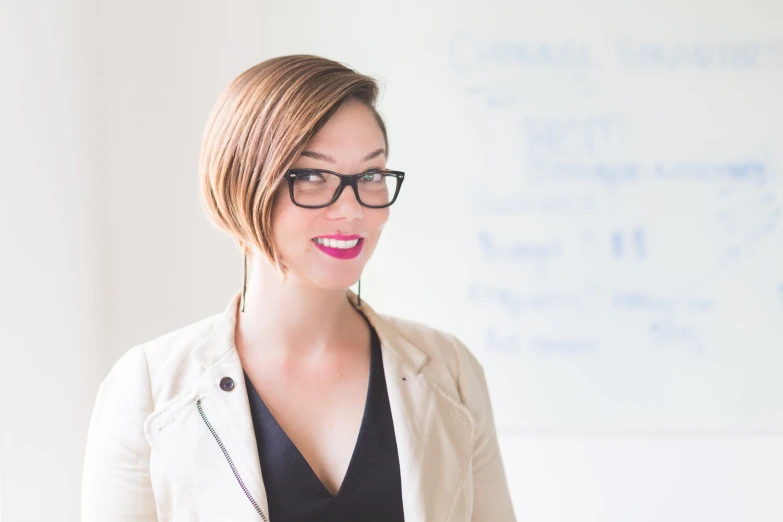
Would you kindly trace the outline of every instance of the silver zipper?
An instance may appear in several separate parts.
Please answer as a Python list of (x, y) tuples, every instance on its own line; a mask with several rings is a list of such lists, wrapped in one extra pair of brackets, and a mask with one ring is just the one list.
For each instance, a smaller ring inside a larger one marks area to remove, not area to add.
[(214, 437), (226, 459), (236, 479), (246, 496), (253, 506), (264, 522), (269, 522), (258, 503), (252, 496), (239, 474), (230, 456), (221, 440), (204, 413), (201, 403), (200, 397), (197, 401), (197, 407), (202, 419)]

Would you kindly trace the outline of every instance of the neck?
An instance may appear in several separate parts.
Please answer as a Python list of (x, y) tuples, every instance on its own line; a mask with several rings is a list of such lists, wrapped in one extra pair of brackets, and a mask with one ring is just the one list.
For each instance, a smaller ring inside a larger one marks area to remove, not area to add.
[(238, 350), (248, 357), (261, 357), (284, 361), (318, 358), (338, 349), (349, 341), (358, 319), (363, 321), (348, 299), (345, 289), (329, 289), (319, 288), (290, 277), (283, 281), (270, 263), (262, 261), (254, 263), (247, 285), (244, 312), (237, 310), (236, 343)]

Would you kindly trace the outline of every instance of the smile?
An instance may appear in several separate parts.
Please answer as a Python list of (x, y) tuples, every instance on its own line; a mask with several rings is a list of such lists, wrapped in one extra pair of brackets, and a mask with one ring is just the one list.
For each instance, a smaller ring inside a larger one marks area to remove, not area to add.
[(318, 249), (330, 256), (339, 259), (352, 259), (358, 256), (361, 252), (364, 242), (364, 238), (357, 238), (346, 240), (340, 240), (328, 238), (315, 238), (312, 240)]

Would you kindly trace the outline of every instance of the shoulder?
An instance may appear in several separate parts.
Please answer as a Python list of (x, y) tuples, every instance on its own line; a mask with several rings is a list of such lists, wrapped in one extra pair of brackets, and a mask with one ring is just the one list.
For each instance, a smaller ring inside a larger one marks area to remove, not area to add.
[(200, 375), (201, 367), (192, 363), (191, 353), (205, 341), (219, 324), (222, 314), (216, 314), (177, 328), (133, 346), (124, 352), (113, 365), (101, 386), (116, 388), (115, 381), (126, 383), (124, 387), (133, 386), (137, 389), (144, 387), (144, 393), (155, 404), (172, 397)]
[(396, 330), (400, 338), (427, 355), (428, 362), (422, 369), (422, 373), (426, 375), (428, 381), (463, 404), (472, 417), (477, 429), (477, 445), (482, 448), (494, 438), (495, 428), (493, 409), (485, 374), (484, 368), (472, 351), (457, 336), (417, 322), (388, 316), (381, 316), (383, 321)]
[(143, 351), (148, 360), (151, 371), (159, 371), (164, 369), (178, 366), (188, 359), (194, 349), (201, 345), (210, 336), (221, 321), (223, 314), (215, 314), (177, 328), (146, 341), (133, 348)]
[(472, 351), (454, 334), (416, 321), (387, 315), (379, 315), (383, 320), (394, 329), (399, 336), (428, 356), (428, 362), (423, 371), (441, 388), (456, 395), (462, 403), (470, 407), (482, 401), (484, 374), (483, 367)]

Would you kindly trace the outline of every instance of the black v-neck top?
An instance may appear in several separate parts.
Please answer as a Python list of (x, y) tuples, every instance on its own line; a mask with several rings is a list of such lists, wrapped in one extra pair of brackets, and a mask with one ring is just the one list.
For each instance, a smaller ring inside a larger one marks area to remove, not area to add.
[(371, 355), (369, 382), (363, 416), (358, 436), (348, 468), (338, 493), (334, 496), (328, 491), (299, 451), (271, 414), (246, 374), (245, 378), (264, 483), (268, 500), (270, 522), (350, 522), (354, 521), (399, 522), (404, 520), (403, 512), (398, 454), (381, 355), (381, 346), (377, 333), (369, 323)]

